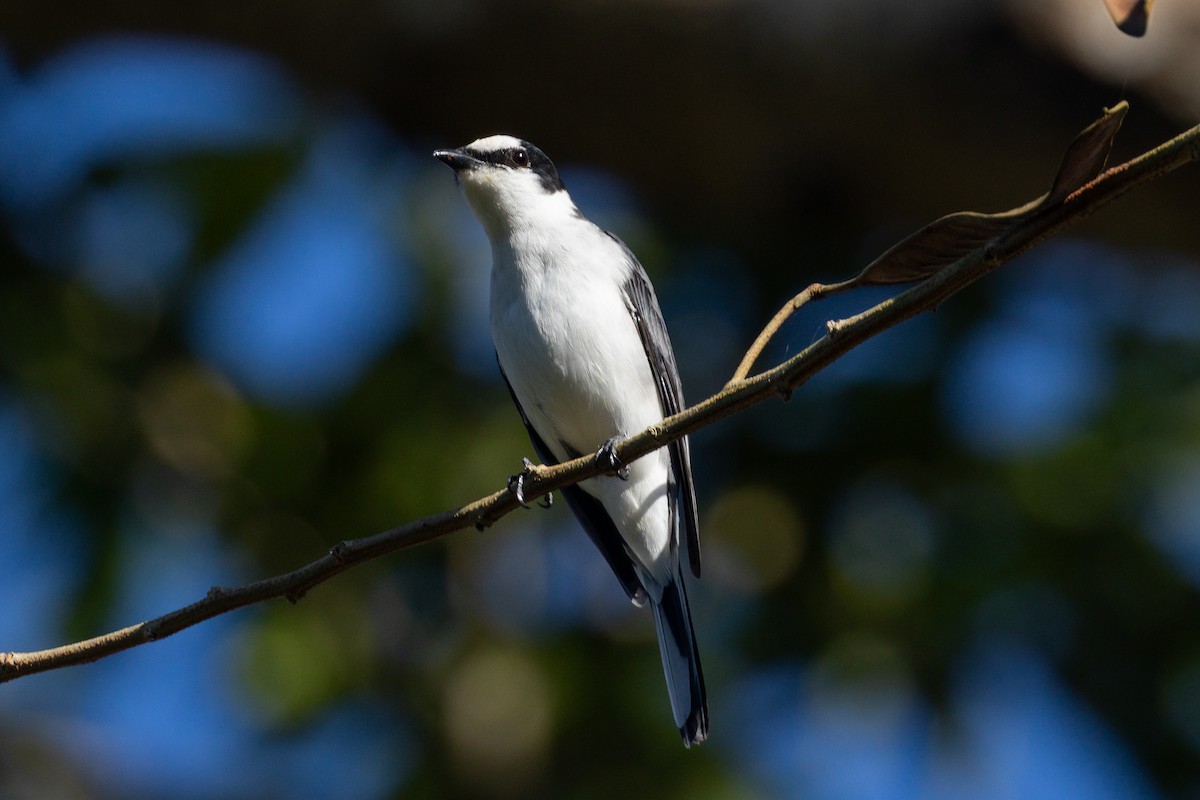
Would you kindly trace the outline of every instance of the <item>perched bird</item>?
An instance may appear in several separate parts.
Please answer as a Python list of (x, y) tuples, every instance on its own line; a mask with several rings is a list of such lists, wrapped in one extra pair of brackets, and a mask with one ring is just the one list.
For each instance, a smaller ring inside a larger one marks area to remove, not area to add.
[(505, 134), (480, 139), (462, 148), (435, 151), (433, 155), (454, 169), (467, 201), (490, 239), (492, 252), (490, 324), (500, 369), (540, 458), (549, 465), (593, 452), (618, 474), (595, 477), (561, 492), (635, 605), (651, 605), (675, 722), (687, 746), (703, 741), (708, 734), (708, 713), (703, 679), (684, 582), (682, 562), (699, 578), (700, 566), (696, 502), (686, 437), (623, 467), (616, 459), (613, 443), (683, 409), (682, 390), (674, 355), (655, 293), (641, 264), (622, 242), (587, 219), (574, 204), (551, 160), (535, 145)]

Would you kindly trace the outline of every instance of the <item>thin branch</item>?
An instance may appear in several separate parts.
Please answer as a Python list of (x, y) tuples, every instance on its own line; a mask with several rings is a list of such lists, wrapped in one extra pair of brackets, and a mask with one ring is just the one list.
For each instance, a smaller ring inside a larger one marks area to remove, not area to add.
[(786, 303), (758, 336), (732, 377), (731, 384), (746, 377), (768, 343), (796, 311), (808, 302), (865, 286), (913, 284), (934, 276), (969, 254), (997, 240), (1010, 231), (1060, 205), (1072, 194), (1102, 174), (1110, 154), (1115, 137), (1128, 111), (1128, 103), (1122, 102), (1103, 112), (1102, 116), (1078, 134), (1067, 148), (1048, 192), (1036, 199), (1006, 211), (988, 213), (975, 211), (958, 212), (941, 217), (889, 248), (854, 277), (836, 284), (813, 284)]
[(781, 308), (760, 333), (746, 353), (726, 386), (731, 386), (745, 379), (769, 342), (792, 315), (809, 302), (831, 296), (855, 287), (857, 284), (852, 280), (834, 284), (814, 283), (796, 295)]
[[(625, 464), (728, 416), (778, 395), (786, 397), (799, 385), (862, 342), (903, 321), (935, 307), (982, 276), (1135, 187), (1200, 158), (1200, 130), (1199, 126), (1130, 161), (1109, 169), (1053, 207), (1021, 223), (921, 283), (853, 317), (827, 323), (827, 334), (788, 361), (752, 377), (743, 376), (788, 315), (795, 301), (785, 306), (756, 342), (738, 370), (739, 377), (711, 397), (617, 444), (616, 453)], [(0, 682), (94, 660), (165, 637), (203, 621), (241, 607), (284, 596), (294, 603), (312, 588), (355, 565), (472, 526), (485, 527), (519, 507), (513, 494), (506, 488), (454, 510), (436, 514), (372, 536), (341, 542), (323, 557), (289, 573), (235, 588), (212, 588), (203, 599), (159, 617), (94, 638), (51, 649), (24, 653), (0, 653)], [(555, 466), (531, 467), (523, 490), (530, 500), (602, 473), (593, 456), (586, 456)]]

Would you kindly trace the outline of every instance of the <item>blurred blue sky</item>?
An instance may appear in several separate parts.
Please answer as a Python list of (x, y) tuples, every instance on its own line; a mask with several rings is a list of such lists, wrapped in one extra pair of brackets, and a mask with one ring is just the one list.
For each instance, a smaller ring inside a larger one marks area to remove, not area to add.
[(783, 664), (747, 674), (728, 692), (719, 709), (746, 737), (726, 746), (776, 797), (878, 800), (992, 800), (1084, 798), (1091, 800), (1129, 800), (1156, 796), (1119, 741), (1059, 683), (1045, 663), (1031, 652), (984, 640), (958, 669), (948, 715), (935, 716), (902, 670), (885, 662), (876, 672), (848, 681), (818, 664)]
[[(210, 44), (154, 39), (110, 39), (78, 45), (22, 77), (0, 60), (0, 198), (12, 237), (47, 268), (73, 274), (118, 305), (184, 302), (193, 351), (253, 400), (276, 407), (318, 406), (346, 391), (410, 328), (426, 291), (403, 223), (405, 195), (431, 165), (356, 112), (316, 111), (275, 63), (252, 54)], [(947, 716), (936, 714), (901, 667), (888, 661), (862, 684), (841, 685), (823, 662), (749, 666), (716, 699), (721, 728), (714, 746), (770, 796), (816, 798), (1125, 798), (1154, 796), (1125, 748), (1034, 653), (982, 639), (976, 653), (959, 665)], [(21, 680), (0, 688), (0, 713), (62, 743), (106, 784), (151, 795), (381, 798), (403, 782), (421, 756), (400, 712), (351, 704), (306, 729), (282, 735), (263, 730), (231, 692), (229, 654), (238, 641), (240, 615), (230, 615), (100, 664)], [(1198, 337), (1200, 286), (1193, 264), (1139, 284), (1119, 255), (1069, 240), (1044, 246), (998, 279), (999, 300), (988, 320), (957, 342), (941, 343), (940, 321), (927, 314), (856, 350), (813, 385), (835, 393), (865, 382), (928, 380), (941, 347), (949, 351), (942, 409), (962, 443), (986, 458), (1054, 446), (1086, 424), (1113, 384), (1105, 347), (1116, 326), (1131, 326), (1149, 337)], [(77, 574), (76, 557), (88, 535), (68, 511), (51, 503), (56, 476), (43, 451), (50, 428), (13, 396), (0, 397), (0, 599), (0, 650), (26, 650), (51, 645)], [(193, 152), (298, 142), (301, 153), (296, 171), (250, 226), (189, 285), (184, 277), (195, 254), (196, 210), (167, 183), (136, 176), (80, 191), (91, 171), (105, 165), (147, 162)], [(504, 596), (508, 602), (487, 603), (497, 629), (552, 630), (561, 625), (603, 625), (610, 610), (595, 614), (597, 596), (624, 603), (584, 538), (565, 530), (494, 538), (478, 579), (482, 596)], [(114, 627), (160, 613), (201, 597), (210, 584), (257, 577), (237, 574), (210, 518), (168, 519), (166, 529), (138, 530), (126, 553), (131, 595), (119, 597)], [(892, 487), (858, 486), (844, 498), (845, 515), (829, 525), (834, 559), (853, 579), (904, 587), (928, 558), (938, 523), (918, 501)], [(694, 277), (678, 265), (662, 293), (669, 324), (743, 341), (752, 289), (737, 281), (735, 255), (702, 251)], [(433, 206), (446, 211), (444, 239), (456, 242), (466, 268), (452, 278), (463, 317), (451, 321), (459, 357), (482, 375), (493, 369), (486, 329), (486, 247), (445, 173)], [(1194, 464), (1156, 494), (1146, 520), (1153, 541), (1200, 584), (1200, 470)], [(639, 235), (635, 197), (613, 178), (567, 165), (563, 171), (585, 210), (635, 242)], [(881, 521), (852, 515), (874, 507), (906, 519), (906, 561), (879, 560)], [(680, 351), (685, 373), (732, 361), (735, 343), (719, 353)], [(879, 296), (869, 293), (820, 305), (822, 320), (852, 312)], [(795, 323), (781, 348), (792, 354), (808, 344), (819, 323)], [(538, 564), (543, 581), (506, 582), (508, 563)]]
[(28, 76), (18, 77), (6, 66), (0, 114), (0, 197), (10, 209), (32, 210), (54, 202), (79, 185), (91, 169), (110, 160), (159, 158), (202, 148), (239, 148), (287, 136), (297, 123), (301, 100), (292, 84), (274, 63), (257, 55), (208, 43), (148, 38), (116, 38), (86, 42), (65, 50)]
[(347, 389), (406, 328), (417, 305), (415, 269), (400, 252), (398, 193), (402, 177), (390, 164), (399, 160), (397, 144), (378, 139), (370, 127), (348, 119), (316, 133), (298, 173), (237, 244), (206, 273), (196, 295), (191, 328), (193, 347), (254, 398), (279, 406), (317, 402)]

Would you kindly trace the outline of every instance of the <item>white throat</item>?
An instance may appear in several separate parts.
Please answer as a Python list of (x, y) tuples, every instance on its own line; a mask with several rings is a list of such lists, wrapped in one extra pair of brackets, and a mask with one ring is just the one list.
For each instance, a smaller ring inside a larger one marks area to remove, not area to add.
[(549, 229), (581, 217), (569, 194), (564, 190), (549, 192), (542, 186), (537, 176), (531, 173), (486, 168), (463, 173), (460, 178), (465, 197), (493, 244), (498, 244), (516, 233), (539, 229)]

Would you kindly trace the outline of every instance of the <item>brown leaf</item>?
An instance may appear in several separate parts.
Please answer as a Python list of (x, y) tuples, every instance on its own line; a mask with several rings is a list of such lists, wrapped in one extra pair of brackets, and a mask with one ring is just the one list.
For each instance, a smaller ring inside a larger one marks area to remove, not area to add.
[(1131, 36), (1140, 37), (1144, 35), (1147, 28), (1149, 15), (1153, 5), (1153, 0), (1104, 0), (1105, 5), (1117, 26), (1121, 31)]
[(1041, 201), (1042, 205), (1048, 206), (1059, 202), (1098, 176), (1105, 168), (1113, 143), (1128, 110), (1128, 102), (1122, 101), (1112, 108), (1105, 110), (1104, 115), (1086, 128), (1071, 142), (1061, 162), (1050, 191)]
[(941, 217), (895, 245), (865, 268), (851, 283), (859, 286), (914, 282), (927, 278), (1015, 226), (1057, 205), (1103, 172), (1115, 136), (1128, 109), (1128, 104), (1122, 101), (1081, 132), (1067, 149), (1048, 193), (1024, 205), (1000, 213), (960, 212)]

